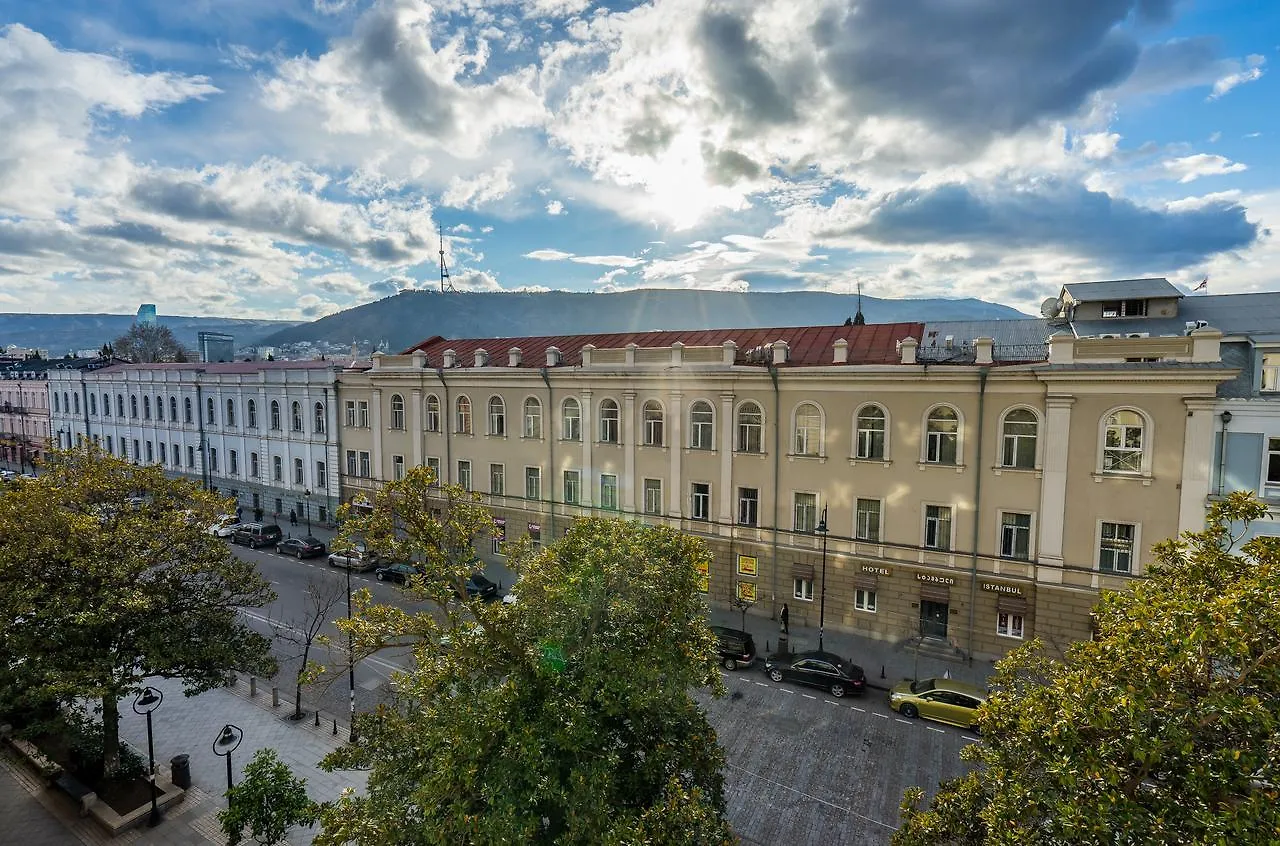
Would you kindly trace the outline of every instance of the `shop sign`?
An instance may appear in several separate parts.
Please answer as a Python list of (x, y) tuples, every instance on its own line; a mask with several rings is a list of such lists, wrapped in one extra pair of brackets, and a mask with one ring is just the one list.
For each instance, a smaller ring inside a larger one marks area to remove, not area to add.
[(950, 586), (954, 586), (956, 581), (953, 577), (943, 576), (927, 573), (916, 573), (916, 580), (926, 583)]
[(892, 577), (892, 572), (891, 568), (877, 565), (865, 564), (860, 565), (860, 572), (879, 576)]
[(757, 599), (756, 588), (756, 584), (753, 582), (738, 582), (737, 587), (737, 595), (739, 599), (753, 602)]
[(980, 585), (984, 591), (987, 591), (1016, 596), (1021, 596), (1023, 592), (1021, 588), (1017, 586), (993, 582), (984, 582)]
[(737, 561), (737, 571), (738, 575), (749, 576), (754, 577), (758, 575), (758, 560), (756, 556), (739, 555)]
[(702, 561), (697, 564), (699, 591), (705, 594), (709, 592), (709, 562)]

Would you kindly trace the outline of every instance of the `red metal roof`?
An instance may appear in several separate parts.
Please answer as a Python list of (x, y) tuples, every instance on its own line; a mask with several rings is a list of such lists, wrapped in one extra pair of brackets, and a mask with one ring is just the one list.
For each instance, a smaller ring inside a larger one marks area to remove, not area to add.
[(269, 361), (214, 362), (207, 363), (195, 362), (175, 362), (128, 364), (118, 364), (103, 368), (96, 372), (112, 373), (131, 370), (198, 370), (204, 372), (218, 374), (241, 374), (254, 373), (264, 370), (295, 369), (339, 369), (343, 366), (340, 360), (307, 360), (297, 361), (279, 360)]
[(782, 340), (790, 346), (789, 366), (816, 366), (833, 364), (833, 342), (842, 338), (849, 342), (848, 364), (893, 364), (899, 361), (897, 342), (907, 337), (922, 338), (924, 323), (911, 322), (854, 326), (837, 326), (659, 331), (603, 334), (469, 339), (444, 339), (436, 335), (404, 351), (406, 355), (419, 350), (426, 352), (430, 366), (441, 366), (444, 350), (455, 350), (459, 366), (471, 367), (476, 349), (484, 349), (489, 353), (491, 366), (505, 366), (508, 350), (517, 346), (522, 352), (522, 367), (533, 368), (544, 366), (546, 349), (553, 346), (559, 349), (565, 364), (581, 364), (581, 349), (589, 343), (598, 349), (619, 349), (633, 343), (642, 348), (664, 348), (678, 341), (689, 347), (718, 346), (731, 339), (738, 345), (738, 361), (742, 362), (747, 350)]

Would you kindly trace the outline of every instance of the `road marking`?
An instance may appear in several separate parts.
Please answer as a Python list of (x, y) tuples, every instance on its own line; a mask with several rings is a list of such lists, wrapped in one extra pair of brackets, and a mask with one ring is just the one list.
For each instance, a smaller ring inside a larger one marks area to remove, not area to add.
[(801, 796), (818, 803), (849, 814), (858, 818), (890, 830), (897, 830), (896, 826), (860, 814), (846, 806), (839, 805), (764, 776), (729, 762), (727, 766), (752, 777)]
[(830, 705), (839, 707), (839, 703), (835, 702), (837, 701), (826, 699), (828, 700), (823, 700), (825, 703)]
[(877, 717), (885, 719), (889, 719), (890, 718), (886, 715), (877, 713), (872, 714)]
[(755, 684), (762, 687), (766, 687), (767, 688), (771, 686), (767, 684), (757, 681), (753, 683)]
[(860, 713), (866, 713), (866, 710), (862, 708), (855, 706), (851, 706), (852, 709), (859, 712)]
[(805, 694), (801, 694), (806, 698), (811, 700), (815, 700), (818, 698), (816, 697), (811, 695)]
[(927, 729), (938, 733), (947, 733), (943, 730), (935, 727), (930, 726), (926, 726)]
[(795, 692), (784, 688), (777, 688), (778, 691), (791, 695), (795, 695)]
[(895, 721), (903, 724), (910, 725), (912, 724), (911, 721), (905, 719), (899, 718), (895, 718)]
[(973, 737), (965, 735), (962, 735), (962, 739), (973, 742), (981, 742), (980, 738)]

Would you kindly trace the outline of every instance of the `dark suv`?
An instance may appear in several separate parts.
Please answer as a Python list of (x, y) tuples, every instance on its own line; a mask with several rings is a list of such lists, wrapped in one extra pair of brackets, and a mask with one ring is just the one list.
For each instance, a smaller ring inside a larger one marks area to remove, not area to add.
[(283, 536), (281, 528), (275, 524), (247, 523), (236, 528), (231, 537), (232, 543), (246, 545), (252, 548), (257, 548), (265, 546), (273, 546), (282, 540)]
[(723, 667), (728, 670), (734, 670), (751, 665), (756, 657), (756, 649), (752, 635), (747, 632), (719, 626), (711, 626), (712, 633), (716, 636), (718, 643), (717, 649)]

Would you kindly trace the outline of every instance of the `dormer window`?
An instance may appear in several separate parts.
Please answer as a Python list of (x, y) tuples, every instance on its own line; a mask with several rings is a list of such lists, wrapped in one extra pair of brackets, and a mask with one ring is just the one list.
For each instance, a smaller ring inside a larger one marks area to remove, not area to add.
[(1147, 317), (1147, 301), (1143, 299), (1131, 299), (1128, 300), (1104, 301), (1101, 305), (1101, 318)]
[(1261, 379), (1260, 390), (1267, 392), (1280, 392), (1280, 353), (1264, 353), (1262, 358)]

